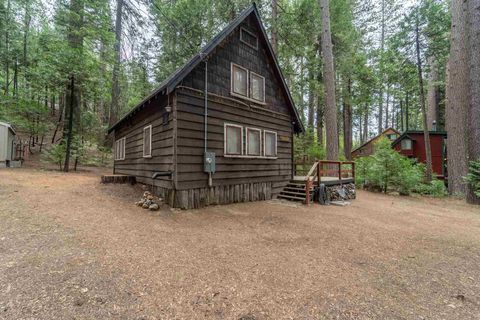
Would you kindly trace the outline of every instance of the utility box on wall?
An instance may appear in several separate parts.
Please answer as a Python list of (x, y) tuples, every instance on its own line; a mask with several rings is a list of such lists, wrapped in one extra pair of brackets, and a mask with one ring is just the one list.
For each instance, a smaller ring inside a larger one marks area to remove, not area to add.
[(213, 152), (206, 151), (204, 154), (204, 172), (209, 173), (215, 173), (215, 153)]

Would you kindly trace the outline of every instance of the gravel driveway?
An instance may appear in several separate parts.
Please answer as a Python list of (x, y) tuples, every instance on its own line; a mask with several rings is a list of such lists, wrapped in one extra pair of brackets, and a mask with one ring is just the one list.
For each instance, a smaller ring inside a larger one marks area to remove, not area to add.
[(480, 209), (452, 199), (407, 198), (359, 192), (359, 197), (348, 207), (300, 206), (274, 201), (218, 206), (200, 210), (178, 211), (165, 208), (153, 214), (132, 204), (143, 194), (139, 186), (100, 185), (98, 175), (91, 173), (62, 173), (29, 169), (0, 169), (0, 319), (338, 319), (480, 319)]

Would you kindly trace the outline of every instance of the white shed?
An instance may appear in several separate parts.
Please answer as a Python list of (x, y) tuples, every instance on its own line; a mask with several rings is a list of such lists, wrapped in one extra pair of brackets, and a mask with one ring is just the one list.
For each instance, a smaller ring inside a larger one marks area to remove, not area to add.
[(4, 122), (0, 122), (0, 167), (4, 167), (9, 166), (15, 157), (15, 138), (16, 134), (14, 130), (10, 124)]

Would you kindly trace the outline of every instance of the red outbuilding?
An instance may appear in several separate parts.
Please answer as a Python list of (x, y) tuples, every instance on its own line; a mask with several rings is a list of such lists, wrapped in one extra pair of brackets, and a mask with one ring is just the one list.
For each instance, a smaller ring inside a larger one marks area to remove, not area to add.
[[(424, 131), (415, 131), (409, 130), (402, 133), (396, 140), (392, 142), (392, 147), (401, 154), (410, 158), (413, 158), (422, 163), (426, 163), (426, 159), (424, 135)], [(429, 131), (432, 159), (432, 167), (434, 175), (440, 179), (445, 179), (447, 176), (447, 162), (446, 143), (447, 133), (442, 131)]]

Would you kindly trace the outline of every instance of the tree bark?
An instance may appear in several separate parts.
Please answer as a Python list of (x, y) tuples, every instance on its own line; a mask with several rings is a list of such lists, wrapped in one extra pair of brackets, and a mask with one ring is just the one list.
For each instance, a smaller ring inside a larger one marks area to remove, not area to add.
[(436, 123), (435, 129), (438, 128), (439, 122), (438, 116), (439, 92), (438, 84), (437, 83), (439, 80), (438, 69), (434, 55), (429, 58), (430, 69), (428, 91), (428, 103), (427, 122), (429, 131), (434, 129), (433, 123)]
[(384, 83), (384, 70), (383, 57), (385, 45), (386, 22), (385, 18), (386, 0), (381, 0), (381, 28), (380, 51), (380, 65), (379, 69), (380, 73), (380, 80), (379, 101), (378, 124), (378, 134), (382, 133), (384, 128), (383, 121), (383, 103), (384, 87), (383, 89)]
[(469, 102), (469, 78), (467, 58), (466, 17), (466, 5), (463, 0), (452, 0), (452, 15), (451, 46), (448, 65), (447, 80), (446, 121), (446, 127), (448, 134), (447, 140), (448, 164), (448, 186), (451, 194), (461, 195), (465, 195), (465, 187), (464, 178), (468, 172), (467, 161), (467, 128), (467, 113)]
[[(468, 32), (467, 30), (468, 40), (469, 76), (470, 96), (470, 101), (468, 113), (468, 133), (468, 161), (480, 160), (480, 0), (468, 0)], [(475, 196), (475, 190), (473, 186), (468, 183), (466, 193), (468, 203), (480, 205), (480, 197)]]
[(70, 83), (69, 83), (71, 99), (70, 100), (68, 121), (68, 125), (66, 141), (66, 155), (64, 165), (64, 171), (67, 172), (69, 171), (69, 165), (70, 159), (71, 147), (73, 136), (73, 128), (74, 106), (74, 98), (75, 86), (74, 77), (72, 74)]
[(346, 87), (347, 85), (347, 93), (343, 100), (343, 112), (344, 144), (344, 154), (346, 159), (351, 160), (352, 140), (352, 108), (350, 100), (351, 94), (351, 79), (348, 77)]
[(278, 15), (277, 6), (277, 0), (272, 0), (271, 6), (272, 16), (272, 22), (271, 37), (271, 41), (272, 47), (275, 53), (279, 52), (278, 51), (278, 45), (277, 26), (277, 19)]
[(368, 115), (369, 111), (368, 104), (366, 104), (365, 107), (365, 111), (363, 120), (364, 122), (363, 126), (364, 130), (363, 134), (364, 134), (363, 140), (365, 143), (368, 139), (369, 135), (368, 125), (369, 119)]
[(419, 86), (419, 94), (421, 110), (423, 123), (423, 127), (425, 147), (426, 161), (426, 167), (425, 178), (426, 182), (431, 182), (433, 173), (432, 172), (432, 156), (431, 151), (430, 138), (427, 121), (427, 115), (425, 101), (425, 97), (423, 81), (423, 74), (421, 58), (420, 51), (420, 45), (419, 22), (418, 12), (417, 14), (416, 19), (416, 26), (415, 31), (416, 39), (416, 53), (418, 74)]
[(123, 10), (124, 0), (117, 0), (116, 12), (115, 31), (114, 62), (113, 70), (112, 75), (112, 87), (111, 104), (109, 122), (110, 126), (114, 124), (118, 119), (120, 98), (120, 89), (119, 78), (121, 53), (122, 31), (122, 24)]
[(320, 9), (322, 18), (322, 40), (321, 42), (323, 58), (324, 81), (325, 91), (325, 117), (326, 133), (327, 155), (327, 160), (338, 160), (339, 152), (338, 140), (337, 119), (337, 113), (335, 93), (335, 84), (334, 61), (331, 37), (330, 23), (329, 0), (319, 0)]

